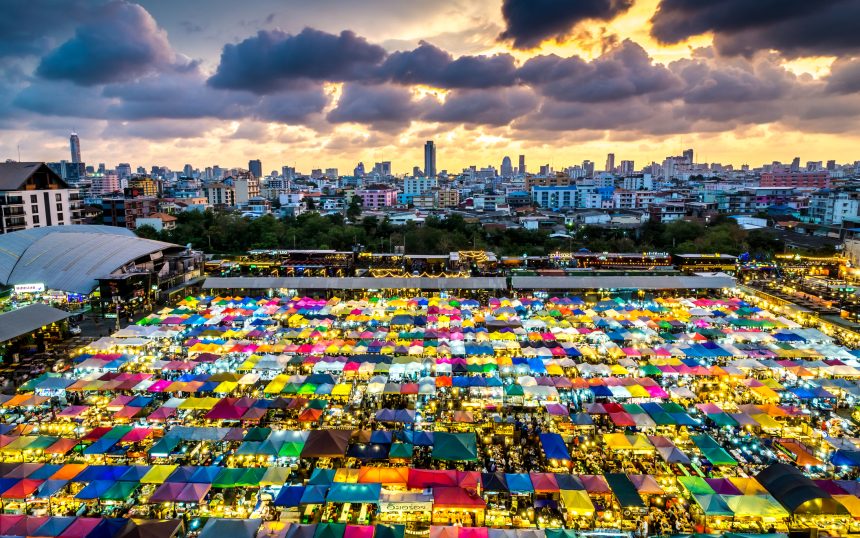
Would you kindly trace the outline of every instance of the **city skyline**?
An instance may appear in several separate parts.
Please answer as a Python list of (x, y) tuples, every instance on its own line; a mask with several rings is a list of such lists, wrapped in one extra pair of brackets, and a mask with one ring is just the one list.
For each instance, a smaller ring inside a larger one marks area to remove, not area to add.
[[(297, 2), (251, 1), (239, 13), (224, 3), (185, 2), (181, 5), (78, 0), (58, 9), (56, 1), (15, 2), (0, 54), (0, 130), (0, 158), (38, 161), (67, 159), (70, 131), (80, 134), (84, 162), (159, 164), (180, 170), (185, 163), (243, 166), (251, 159), (262, 159), (264, 173), (286, 164), (304, 170), (329, 166), (349, 171), (359, 162), (391, 161), (397, 174), (423, 165), (423, 143), (433, 139), (438, 154), (436, 168), (455, 172), (470, 164), (498, 166), (504, 156), (526, 154), (533, 167), (547, 163), (558, 168), (590, 159), (601, 163), (608, 152), (641, 165), (695, 146), (698, 161), (755, 166), (800, 155), (803, 160), (853, 162), (860, 132), (860, 41), (849, 28), (860, 12), (860, 2), (850, 0), (819, 2), (748, 3), (731, 1), (703, 4), (681, 0), (596, 0), (574, 3), (543, 1), (540, 9), (525, 9), (523, 0), (475, 2), (370, 2), (357, 9), (348, 2), (333, 0), (311, 6)], [(128, 39), (110, 38), (119, 31)]]

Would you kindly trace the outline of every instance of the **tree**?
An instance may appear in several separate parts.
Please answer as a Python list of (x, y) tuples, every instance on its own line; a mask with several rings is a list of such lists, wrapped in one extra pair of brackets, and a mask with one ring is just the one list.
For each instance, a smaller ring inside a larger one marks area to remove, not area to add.
[(362, 199), (358, 195), (353, 195), (346, 211), (346, 215), (349, 221), (354, 222), (361, 216), (363, 203)]
[(160, 240), (161, 236), (158, 230), (156, 230), (153, 226), (149, 225), (143, 225), (136, 228), (135, 232), (137, 236), (142, 238), (154, 240)]

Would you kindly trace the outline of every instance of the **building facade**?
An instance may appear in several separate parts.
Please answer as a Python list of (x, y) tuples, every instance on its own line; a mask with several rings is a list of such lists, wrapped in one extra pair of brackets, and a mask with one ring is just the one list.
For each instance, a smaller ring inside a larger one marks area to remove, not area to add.
[(77, 224), (82, 222), (82, 203), (79, 191), (72, 188), (44, 163), (36, 162), (10, 162), (0, 164), (0, 234), (15, 231), (47, 226)]

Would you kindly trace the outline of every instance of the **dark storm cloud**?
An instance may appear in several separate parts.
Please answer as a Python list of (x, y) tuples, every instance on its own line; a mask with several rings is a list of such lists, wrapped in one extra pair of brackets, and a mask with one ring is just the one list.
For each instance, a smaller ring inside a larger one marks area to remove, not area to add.
[(45, 116), (52, 116), (99, 119), (105, 117), (110, 103), (101, 97), (100, 88), (79, 86), (69, 82), (61, 81), (39, 81), (22, 89), (14, 98), (13, 105), (19, 109)]
[(525, 88), (504, 88), (492, 90), (458, 90), (451, 93), (447, 96), (443, 104), (430, 110), (423, 119), (434, 122), (491, 125), (499, 126), (506, 125), (515, 119), (534, 110), (540, 101), (531, 89)]
[(141, 75), (171, 64), (175, 56), (164, 32), (146, 10), (140, 6), (122, 1), (113, 1), (97, 10), (95, 16), (78, 27), (73, 37), (43, 57), (35, 73), (47, 79), (72, 81), (80, 85), (88, 86), (123, 80)]
[(644, 48), (626, 39), (621, 45), (588, 63), (578, 57), (561, 58), (555, 55), (541, 56), (530, 59), (519, 69), (519, 75), (523, 81), (537, 87), (542, 94), (561, 101), (592, 102), (590, 103), (616, 101), (639, 95), (651, 95), (656, 98), (681, 86), (678, 78), (664, 66), (653, 63)]
[(846, 94), (860, 92), (860, 58), (838, 59), (831, 67), (831, 73), (827, 80), (827, 85), (828, 91), (838, 94)]
[(633, 5), (633, 0), (502, 0), (502, 13), (506, 28), (500, 35), (501, 39), (511, 41), (514, 47), (522, 49), (533, 48), (549, 38), (564, 38), (576, 24), (587, 19), (610, 20), (629, 9)]
[(14, 56), (37, 55), (44, 53), (57, 43), (55, 36), (71, 33), (75, 24), (91, 16), (94, 1), (82, 0), (45, 0), (36, 2), (32, 0), (7, 0), (2, 3), (4, 14), (0, 19), (0, 58)]
[(427, 107), (425, 101), (414, 101), (409, 90), (401, 87), (389, 85), (366, 85), (358, 83), (349, 83), (344, 86), (343, 91), (336, 107), (328, 113), (327, 120), (333, 123), (350, 123), (367, 124), (384, 131), (389, 131), (408, 126), (411, 121), (417, 119)]
[(486, 88), (511, 85), (515, 82), (516, 70), (514, 59), (510, 54), (499, 54), (492, 56), (461, 56), (456, 59), (449, 53), (427, 42), (421, 42), (420, 46), (410, 51), (393, 52), (385, 61), (376, 73), (381, 77), (402, 84), (423, 84), (443, 88)]
[(674, 62), (669, 66), (684, 82), (683, 99), (686, 103), (702, 105), (711, 103), (736, 104), (778, 100), (787, 96), (798, 86), (797, 77), (778, 65), (779, 58), (772, 57), (754, 61), (743, 60), (715, 62), (698, 59), (687, 59)]
[(215, 88), (245, 90), (257, 93), (269, 93), (288, 87), (302, 80), (335, 81), (348, 81), (362, 78), (385, 57), (385, 50), (348, 30), (336, 35), (305, 27), (299, 34), (288, 34), (278, 30), (261, 31), (237, 44), (228, 44), (224, 46), (216, 73), (209, 80), (209, 84)]
[(831, 55), (860, 49), (860, 34), (856, 30), (856, 21), (860, 20), (860, 0), (722, 0), (712, 1), (690, 0), (662, 0), (652, 19), (651, 34), (663, 43), (678, 43), (690, 37), (713, 31), (715, 36), (714, 43), (720, 53), (728, 55), (750, 55), (760, 50), (778, 50), (790, 57), (810, 55)]

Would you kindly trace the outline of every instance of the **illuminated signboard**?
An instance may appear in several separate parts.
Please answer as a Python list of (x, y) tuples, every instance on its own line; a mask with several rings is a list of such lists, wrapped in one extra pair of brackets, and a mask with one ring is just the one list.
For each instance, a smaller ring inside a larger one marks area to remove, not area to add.
[(45, 285), (42, 283), (33, 283), (29, 284), (22, 284), (14, 285), (13, 289), (15, 294), (24, 293), (39, 293), (45, 291)]

